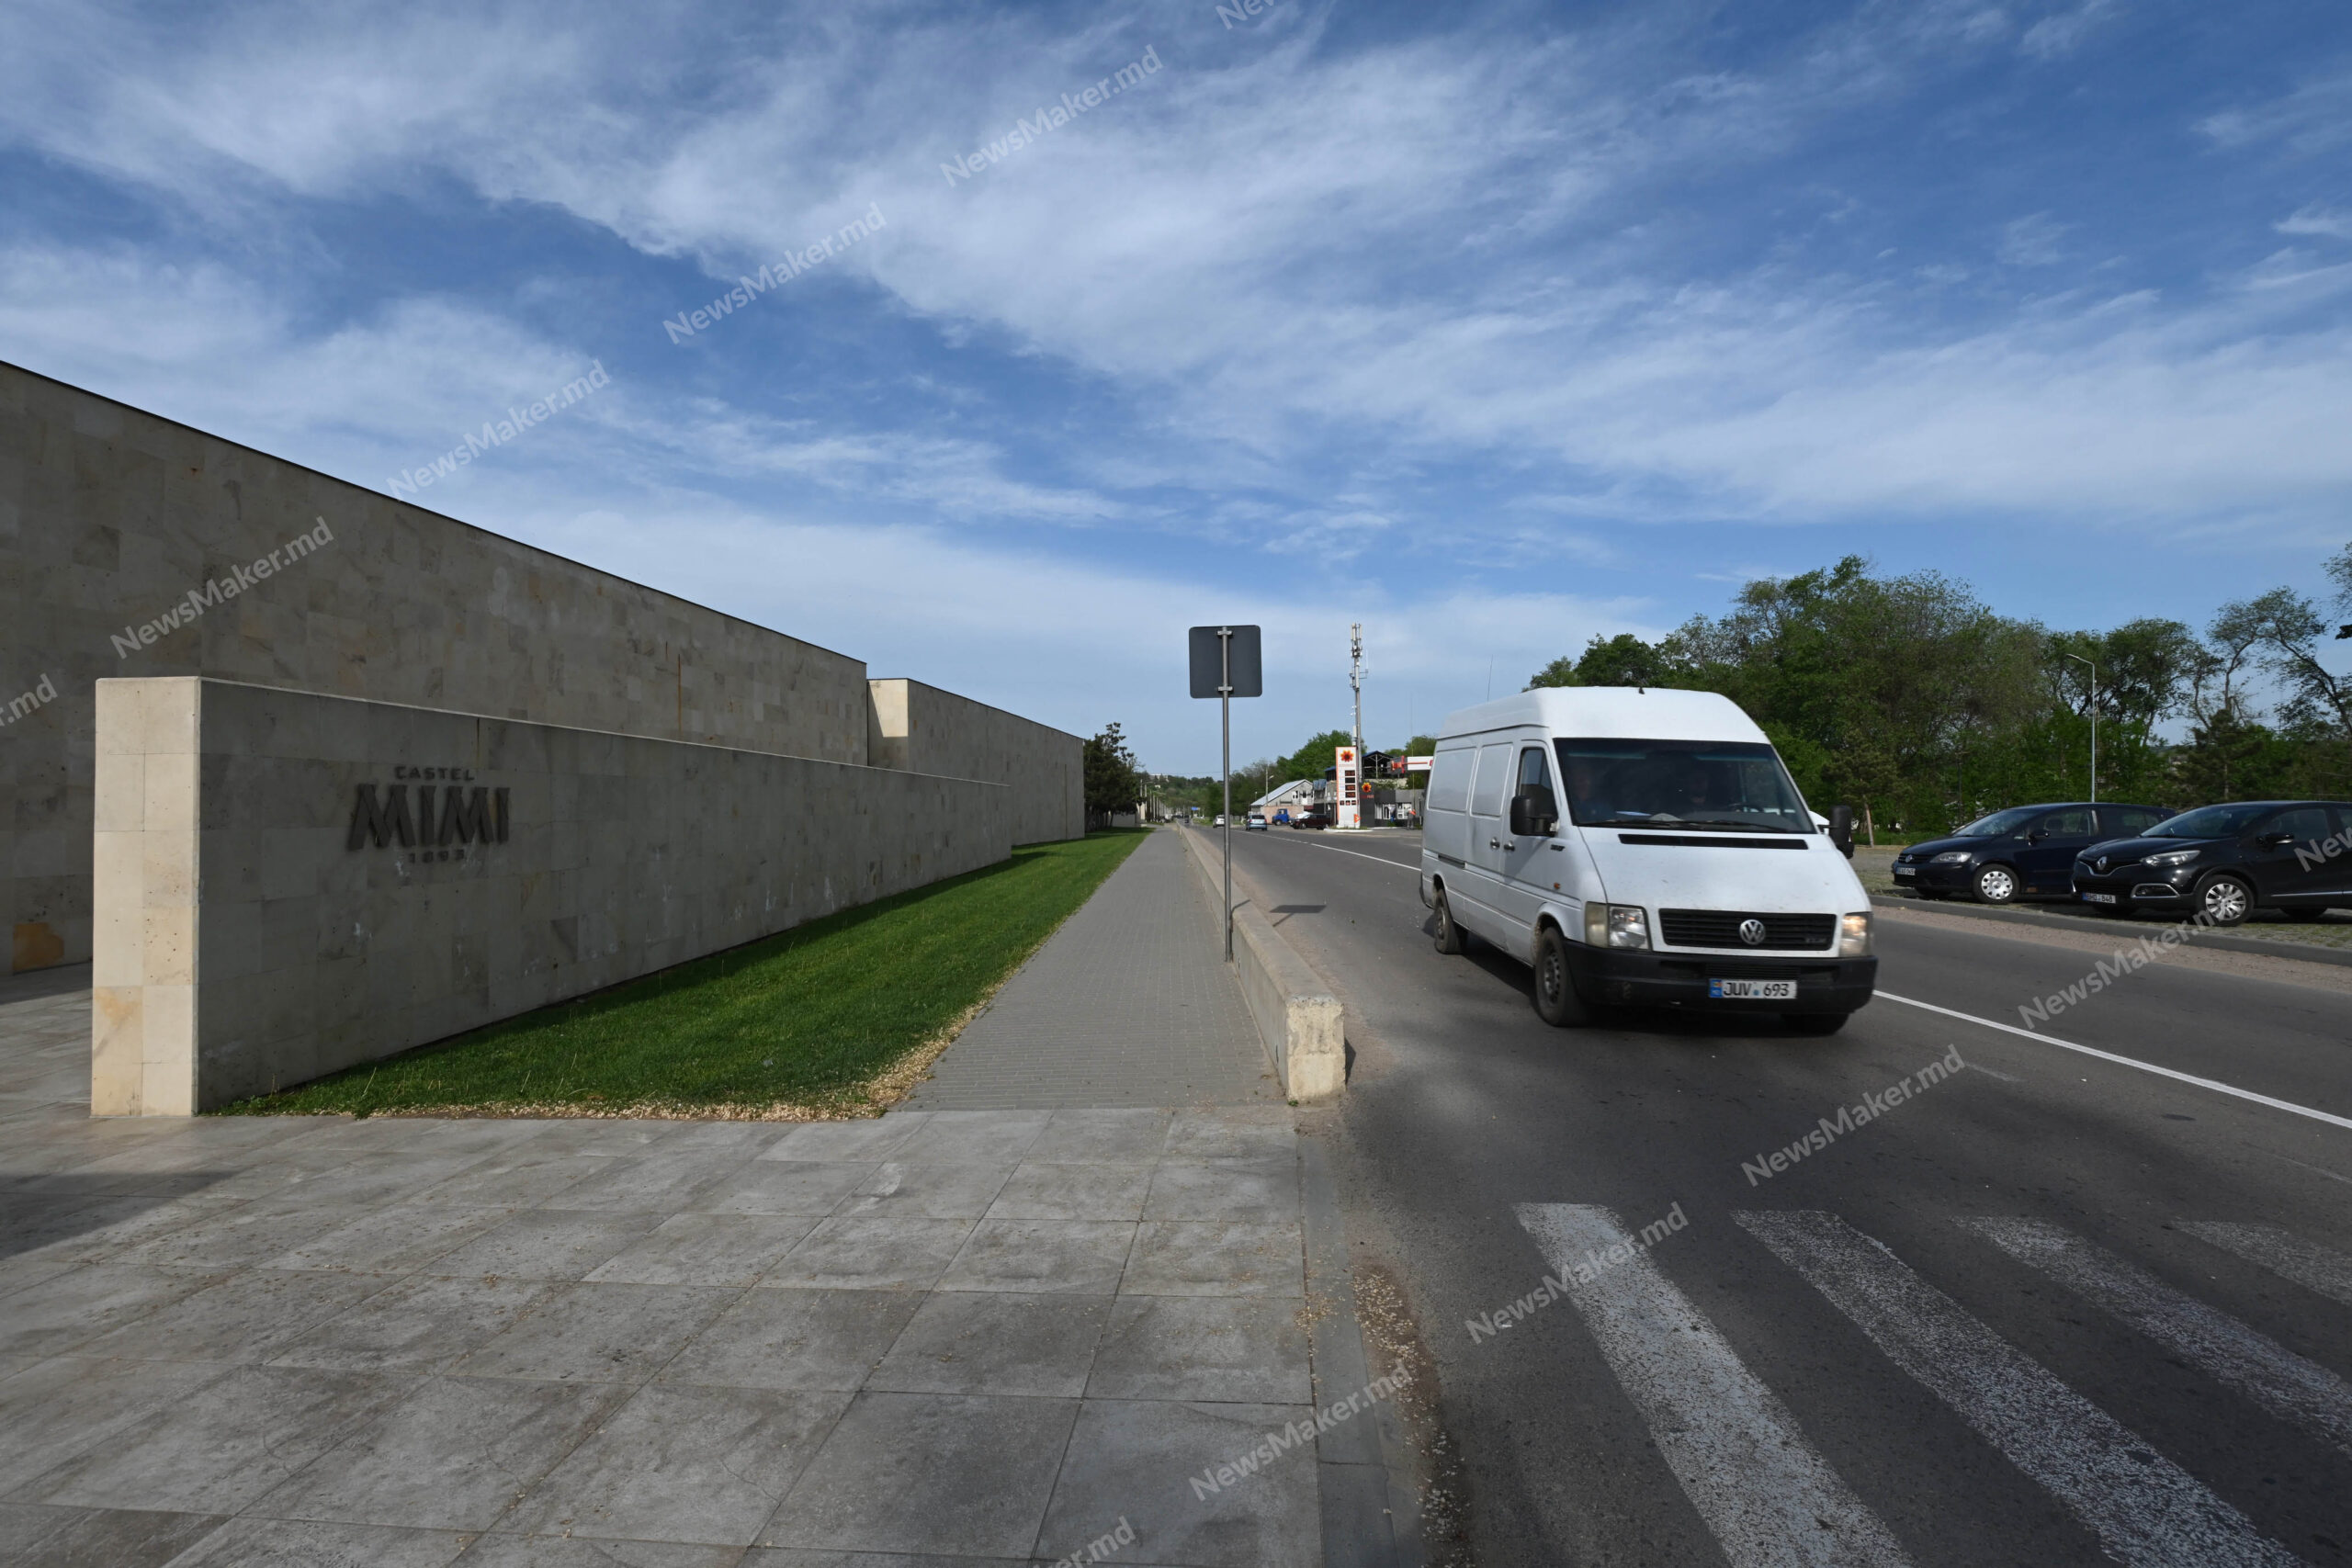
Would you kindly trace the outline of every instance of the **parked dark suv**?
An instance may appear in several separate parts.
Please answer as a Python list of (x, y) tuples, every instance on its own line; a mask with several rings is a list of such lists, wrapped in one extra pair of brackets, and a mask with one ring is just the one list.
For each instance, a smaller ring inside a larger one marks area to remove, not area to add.
[(2316, 913), (2332, 907), (2352, 908), (2352, 806), (2340, 802), (2235, 802), (2200, 807), (2172, 818), (2134, 837), (2091, 846), (2075, 861), (2071, 878), (2075, 896), (2095, 907), (2120, 913), (2139, 908), (2192, 913), (2215, 925), (2236, 926), (2259, 906)]
[(1951, 837), (1912, 845), (1898, 855), (1893, 869), (1897, 886), (1916, 888), (1924, 898), (1968, 897), (1985, 904), (2007, 904), (2029, 895), (2069, 896), (2076, 854), (2102, 840), (2144, 833), (2172, 814), (2159, 807), (2115, 803), (2051, 803), (2006, 808), (1962, 827)]

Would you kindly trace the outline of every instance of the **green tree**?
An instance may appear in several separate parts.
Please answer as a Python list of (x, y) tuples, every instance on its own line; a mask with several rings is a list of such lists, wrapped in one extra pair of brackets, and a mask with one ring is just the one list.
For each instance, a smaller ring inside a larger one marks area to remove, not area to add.
[(1353, 745), (1350, 730), (1331, 729), (1313, 737), (1297, 750), (1276, 762), (1275, 784), (1302, 779), (1321, 780), (1327, 771), (1334, 767), (1337, 749)]
[(1090, 826), (1105, 823), (1112, 813), (1132, 810), (1143, 795), (1142, 782), (1134, 757), (1122, 734), (1120, 725), (1114, 722), (1083, 744), (1084, 804)]
[(1552, 687), (1597, 686), (1638, 686), (1664, 684), (1665, 667), (1657, 649), (1628, 632), (1607, 637), (1592, 636), (1582, 654), (1572, 660), (1566, 656), (1557, 657), (1529, 679), (1526, 690)]

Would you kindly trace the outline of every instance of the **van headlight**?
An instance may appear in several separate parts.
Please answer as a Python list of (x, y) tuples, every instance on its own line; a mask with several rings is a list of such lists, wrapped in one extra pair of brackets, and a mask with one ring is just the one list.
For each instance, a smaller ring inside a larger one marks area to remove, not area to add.
[(2144, 863), (2150, 865), (2169, 868), (2186, 864), (2197, 859), (2201, 850), (2192, 848), (2144, 856)]
[(1857, 958), (1871, 956), (1872, 914), (1868, 911), (1843, 914), (1840, 920), (1838, 955), (1841, 958)]
[(1965, 863), (1973, 858), (1973, 852), (1952, 851), (1939, 853), (1933, 857), (1931, 863), (1939, 865), (1957, 865)]
[(1649, 942), (1645, 912), (1642, 907), (1611, 905), (1595, 902), (1585, 905), (1586, 941), (1589, 945), (1619, 949), (1647, 949)]

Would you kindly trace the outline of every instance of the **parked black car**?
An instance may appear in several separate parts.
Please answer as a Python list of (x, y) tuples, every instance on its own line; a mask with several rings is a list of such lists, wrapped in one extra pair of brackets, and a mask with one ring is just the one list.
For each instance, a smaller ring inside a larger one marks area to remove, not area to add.
[(2075, 896), (2099, 908), (2120, 913), (2141, 908), (2196, 914), (2214, 925), (2237, 926), (2256, 908), (2267, 907), (2317, 913), (2331, 907), (2352, 908), (2352, 805), (2341, 802), (2235, 802), (2200, 807), (2165, 820), (2138, 836), (2089, 846), (2074, 864), (2071, 881)]
[(1924, 898), (1968, 897), (1985, 904), (2007, 904), (2028, 895), (2070, 896), (2075, 857), (2099, 841), (2143, 834), (2172, 814), (2159, 807), (2119, 803), (2047, 803), (2007, 808), (1962, 827), (1951, 837), (1912, 845), (1898, 856), (1892, 871), (1898, 886), (1916, 888)]

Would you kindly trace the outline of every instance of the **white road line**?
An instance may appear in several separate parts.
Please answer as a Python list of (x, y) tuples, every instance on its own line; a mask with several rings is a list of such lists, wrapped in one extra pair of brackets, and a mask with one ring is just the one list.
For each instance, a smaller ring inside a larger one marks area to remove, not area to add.
[(2183, 1231), (2306, 1288), (2352, 1306), (2352, 1257), (2301, 1239), (2278, 1227), (2267, 1224), (2185, 1221), (2179, 1227)]
[(1301, 847), (1313, 847), (1324, 849), (1331, 852), (1337, 852), (1374, 861), (1385, 865), (1419, 873), (1419, 865), (1398, 862), (1385, 857), (1341, 848), (1314, 840), (1308, 840)]
[(1788, 1565), (1901, 1564), (1909, 1561), (1897, 1539), (1813, 1448), (1782, 1402), (1747, 1370), (1723, 1336), (1641, 1252), (1576, 1281), (1573, 1271), (1588, 1253), (1601, 1254), (1627, 1240), (1611, 1211), (1593, 1205), (1520, 1204), (1516, 1211), (1595, 1338), (1617, 1380), (1639, 1410), (1660, 1453), (1735, 1568)]
[(2352, 1118), (2344, 1117), (2212, 1080), (1957, 1010), (1879, 990), (1877, 997), (2107, 1061), (2352, 1130)]
[(2177, 1290), (2143, 1269), (2058, 1226), (2029, 1218), (1971, 1218), (1957, 1223), (1984, 1235), (2016, 1258), (2045, 1273), (2221, 1382), (2236, 1389), (2278, 1418), (2299, 1426), (2352, 1456), (2352, 1386), (2337, 1374), (2301, 1357), (2245, 1324)]
[(1826, 1212), (1736, 1212), (1735, 1219), (1795, 1269), (1890, 1357), (2019, 1469), (2059, 1498), (2098, 1538), (2109, 1554), (2127, 1563), (2195, 1568), (2222, 1563), (2295, 1564), (2297, 1558), (2259, 1534), (2243, 1515), (2006, 1341), (1895, 1258), (1884, 1246)]

